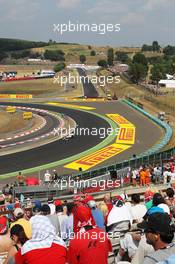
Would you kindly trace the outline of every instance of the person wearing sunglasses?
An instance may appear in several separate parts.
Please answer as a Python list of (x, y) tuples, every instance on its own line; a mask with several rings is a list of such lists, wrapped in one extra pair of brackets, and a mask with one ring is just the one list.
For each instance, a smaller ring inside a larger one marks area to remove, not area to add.
[(166, 213), (155, 213), (148, 216), (147, 220), (142, 222), (137, 225), (140, 228), (144, 230), (146, 237), (146, 242), (151, 245), (152, 245), (155, 251), (154, 251), (149, 254), (145, 256), (143, 264), (152, 264), (160, 262), (158, 261), (163, 261), (167, 259), (170, 256), (175, 254), (175, 245), (173, 242), (174, 236), (174, 232), (175, 230), (174, 225), (171, 225), (171, 221), (170, 216)]

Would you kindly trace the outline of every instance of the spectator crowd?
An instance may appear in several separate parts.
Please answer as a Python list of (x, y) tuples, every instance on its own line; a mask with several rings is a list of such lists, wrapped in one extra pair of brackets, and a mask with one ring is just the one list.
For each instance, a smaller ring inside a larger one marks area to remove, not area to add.
[(102, 264), (113, 263), (152, 264), (157, 263), (161, 264), (170, 263), (175, 263), (174, 225), (175, 219), (175, 200), (174, 189), (169, 187), (164, 193), (158, 191), (156, 188), (149, 188), (145, 191), (143, 201), (138, 193), (133, 193), (130, 200), (126, 193), (112, 197), (107, 193), (101, 202), (96, 202), (93, 196), (85, 194), (75, 196), (71, 202), (54, 199), (51, 195), (48, 199), (47, 203), (43, 203), (39, 200), (32, 200), (29, 198), (19, 201), (11, 195), (0, 193), (0, 204), (2, 208), (0, 218), (0, 253), (7, 252), (5, 259), (1, 262), (4, 264), (27, 264), (40, 263), (45, 264), (49, 263), (72, 264), (89, 264), (96, 263)]

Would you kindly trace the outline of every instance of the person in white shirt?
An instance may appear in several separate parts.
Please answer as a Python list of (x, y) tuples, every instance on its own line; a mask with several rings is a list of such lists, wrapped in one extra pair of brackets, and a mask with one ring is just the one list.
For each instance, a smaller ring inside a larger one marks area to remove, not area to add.
[(136, 182), (137, 177), (139, 174), (138, 170), (136, 169), (135, 168), (132, 172), (132, 182), (133, 186), (136, 186), (137, 180)]
[(153, 197), (153, 206), (157, 206), (163, 209), (166, 214), (167, 212), (170, 216), (170, 210), (164, 199), (160, 193), (155, 193)]
[(145, 205), (144, 204), (140, 204), (140, 195), (138, 194), (134, 194), (131, 196), (131, 200), (133, 204), (133, 205), (130, 210), (131, 210), (131, 214), (134, 221), (138, 223), (142, 222), (143, 218), (145, 215), (147, 211), (147, 209)]
[(162, 174), (161, 167), (157, 166), (156, 166), (154, 169), (155, 183), (160, 183), (161, 177), (161, 172)]
[(163, 174), (164, 184), (167, 184), (171, 179), (171, 173), (170, 168), (169, 170), (165, 170)]
[(51, 175), (49, 171), (50, 170), (46, 170), (46, 173), (44, 175), (44, 180), (45, 184), (49, 184), (51, 181)]

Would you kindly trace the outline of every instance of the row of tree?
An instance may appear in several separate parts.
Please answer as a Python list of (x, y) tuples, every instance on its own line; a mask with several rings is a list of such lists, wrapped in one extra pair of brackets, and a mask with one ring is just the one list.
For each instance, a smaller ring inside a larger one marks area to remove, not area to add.
[(40, 42), (30, 41), (22, 40), (12, 39), (0, 38), (0, 51), (6, 51), (4, 52), (15, 51), (28, 49), (40, 47), (46, 46), (49, 44), (46, 42)]
[(130, 77), (133, 82), (138, 84), (139, 81), (141, 81), (145, 80), (148, 74), (148, 70), (150, 66), (150, 73), (151, 73), (149, 77), (151, 81), (155, 84), (158, 84), (159, 80), (165, 78), (166, 78), (166, 74), (172, 74), (172, 76), (175, 72), (175, 57), (163, 56), (165, 57), (159, 57), (156, 59), (151, 58), (147, 59), (142, 53), (137, 53), (133, 58), (132, 63), (130, 63), (129, 73)]
[(161, 48), (161, 47), (158, 42), (159, 41), (153, 41), (152, 45), (143, 44), (145, 45), (143, 45), (141, 50), (142, 52), (149, 51), (156, 52), (160, 52)]

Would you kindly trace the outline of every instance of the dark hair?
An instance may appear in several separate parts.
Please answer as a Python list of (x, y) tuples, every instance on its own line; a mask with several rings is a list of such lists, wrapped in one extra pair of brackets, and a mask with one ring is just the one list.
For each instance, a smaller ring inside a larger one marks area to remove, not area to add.
[(28, 239), (22, 226), (18, 224), (16, 224), (11, 228), (10, 232), (10, 236), (16, 235), (17, 236), (19, 241), (20, 241), (21, 245), (25, 245), (24, 244)]
[(162, 203), (165, 203), (165, 201), (161, 194), (159, 193), (155, 193), (153, 196), (153, 205), (156, 206), (157, 206)]
[(67, 206), (67, 215), (69, 216), (72, 212), (74, 205), (74, 203), (68, 203)]
[(41, 207), (41, 211), (43, 215), (49, 215), (51, 212), (51, 210), (48, 204), (43, 204)]
[(36, 206), (34, 206), (33, 209), (33, 213), (40, 213), (41, 212), (41, 208), (40, 208)]
[(56, 208), (56, 213), (63, 212), (63, 206), (61, 205), (57, 205)]
[(134, 203), (139, 204), (140, 202), (140, 195), (138, 194), (132, 194), (131, 199)]
[(173, 198), (175, 193), (174, 192), (173, 188), (167, 188), (166, 193), (169, 198)]
[(174, 233), (172, 232), (173, 233), (165, 234), (160, 234), (160, 239), (165, 243), (170, 244), (172, 241), (174, 237)]
[(53, 200), (53, 195), (49, 195), (48, 198), (48, 203), (53, 203), (54, 199)]

